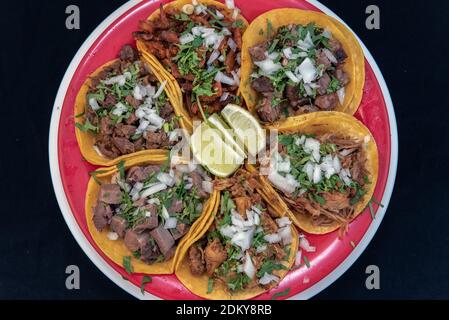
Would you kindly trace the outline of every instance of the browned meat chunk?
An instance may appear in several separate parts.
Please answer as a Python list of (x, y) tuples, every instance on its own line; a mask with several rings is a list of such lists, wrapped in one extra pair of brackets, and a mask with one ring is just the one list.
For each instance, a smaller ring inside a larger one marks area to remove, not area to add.
[(319, 84), (318, 93), (320, 95), (325, 95), (327, 92), (328, 87), (331, 81), (331, 79), (329, 75), (325, 72), (322, 77), (318, 80), (318, 86)]
[(134, 144), (127, 139), (128, 138), (117, 137), (113, 137), (112, 140), (113, 143), (116, 148), (123, 154), (127, 154), (135, 152)]
[(160, 38), (163, 40), (174, 44), (179, 43), (179, 38), (177, 33), (173, 31), (165, 31), (165, 30), (160, 33)]
[(270, 217), (268, 213), (262, 212), (261, 217), (261, 223), (264, 230), (267, 234), (272, 234), (277, 232), (278, 231), (278, 227), (274, 220)]
[(146, 243), (140, 250), (140, 259), (144, 262), (150, 264), (154, 263), (158, 260), (161, 253), (157, 245), (153, 245), (149, 243)]
[(122, 60), (131, 62), (136, 60), (138, 59), (138, 55), (137, 51), (131, 46), (129, 45), (125, 45), (121, 48), (120, 53), (120, 59)]
[(265, 122), (273, 122), (279, 119), (280, 113), (280, 105), (272, 106), (272, 101), (273, 95), (271, 94), (263, 97), (263, 99), (257, 110), (257, 112), (261, 120)]
[(176, 240), (177, 240), (184, 236), (189, 230), (191, 228), (186, 224), (182, 223), (178, 223), (176, 228), (170, 230), (171, 233), (175, 241)]
[(152, 173), (156, 173), (160, 170), (160, 166), (156, 165), (150, 165), (145, 167), (135, 166), (130, 168), (127, 173), (127, 179), (126, 177), (127, 182), (132, 183), (141, 182), (147, 179)]
[(325, 69), (329, 68), (332, 64), (328, 57), (327, 56), (322, 49), (317, 52), (316, 60), (316, 64), (317, 66), (322, 65), (324, 66), (324, 70)]
[(208, 244), (204, 251), (204, 258), (205, 258), (207, 274), (210, 276), (212, 276), (216, 268), (218, 268), (227, 258), (227, 252), (223, 246), (218, 238), (215, 238)]
[(122, 192), (119, 185), (117, 184), (102, 184), (98, 195), (98, 200), (105, 203), (110, 204), (120, 204), (122, 200)]
[(205, 271), (205, 263), (202, 250), (193, 244), (189, 249), (188, 256), (188, 261), (191, 273), (198, 276), (203, 274)]
[(109, 117), (102, 117), (100, 121), (100, 130), (102, 134), (108, 135), (112, 134), (113, 130), (113, 126), (112, 122)]
[(118, 234), (120, 238), (123, 238), (125, 234), (126, 230), (128, 226), (128, 223), (126, 219), (118, 215), (114, 215), (111, 220), (110, 225), (111, 230)]
[(168, 260), (167, 256), (170, 252), (175, 243), (173, 238), (169, 231), (166, 229), (161, 225), (160, 226), (156, 228), (151, 231), (150, 232), (151, 237), (155, 240), (161, 252), (164, 256)]
[[(117, 101), (114, 95), (110, 93), (109, 93), (107, 94), (106, 95), (104, 101), (101, 103), (103, 107), (109, 107), (114, 106), (117, 102)], [(109, 117), (104, 117), (107, 118)]]
[(103, 155), (108, 158), (112, 159), (117, 158), (120, 154), (120, 152), (110, 141), (106, 140), (100, 140), (100, 139), (96, 141), (96, 145), (101, 153)]
[(134, 252), (139, 250), (145, 246), (149, 242), (149, 238), (150, 238), (148, 233), (138, 233), (134, 230), (128, 229), (125, 234), (124, 241), (126, 246), (130, 251)]
[(94, 214), (93, 215), (93, 222), (97, 230), (102, 231), (109, 223), (112, 216), (112, 211), (109, 205), (104, 203), (104, 202), (99, 201), (93, 209)]
[(161, 131), (155, 132), (147, 131), (145, 135), (146, 141), (146, 145), (147, 149), (157, 149), (162, 148), (168, 145), (169, 142), (167, 134), (162, 130)]
[(127, 95), (125, 98), (125, 101), (130, 105), (134, 107), (138, 107), (141, 103), (131, 95)]
[(234, 198), (237, 210), (242, 217), (246, 217), (246, 209), (247, 211), (250, 207), (251, 205), (251, 201), (248, 197), (242, 196), (244, 197), (240, 197)]
[(337, 94), (335, 93), (330, 93), (332, 94), (321, 95), (323, 96), (318, 96), (315, 100), (315, 105), (322, 110), (333, 110), (337, 106), (338, 98)]
[(118, 137), (123, 137), (127, 139), (129, 139), (134, 135), (136, 131), (136, 127), (132, 125), (125, 125), (121, 123), (117, 124), (114, 130), (114, 134)]
[(150, 216), (145, 218), (141, 219), (141, 221), (133, 227), (133, 230), (139, 233), (140, 233), (147, 230), (151, 230), (157, 227), (158, 225), (158, 220), (157, 209), (156, 205), (152, 204), (149, 204), (144, 208), (150, 212)]
[(251, 57), (253, 61), (262, 61), (266, 59), (266, 57), (265, 53), (267, 49), (267, 45), (265, 42), (248, 49)]
[(349, 198), (347, 194), (338, 192), (333, 192), (331, 193), (325, 193), (322, 195), (325, 200), (325, 204), (321, 205), (326, 209), (327, 209), (331, 211), (337, 212), (347, 207), (349, 207), (350, 203), (349, 202)]
[(285, 94), (289, 102), (292, 107), (296, 107), (308, 103), (309, 99), (301, 96), (298, 87), (296, 86), (291, 85), (287, 85), (285, 89)]
[(167, 120), (169, 119), (174, 111), (172, 105), (168, 102), (161, 107), (159, 111), (159, 115), (163, 118)]
[(202, 198), (207, 198), (208, 196), (208, 195), (203, 189), (202, 185), (202, 181), (203, 181), (201, 176), (198, 172), (194, 171), (192, 171), (189, 175), (189, 176), (192, 180), (193, 187), (195, 187), (197, 191), (197, 194)]
[(297, 115), (313, 112), (319, 111), (319, 110), (316, 106), (312, 105), (306, 105), (299, 107), (297, 111), (294, 113)]
[(251, 83), (251, 87), (256, 91), (260, 93), (269, 92), (273, 92), (274, 90), (274, 88), (270, 80), (266, 77), (261, 77), (254, 79)]
[(336, 79), (340, 82), (341, 86), (344, 86), (348, 84), (349, 82), (349, 77), (347, 73), (340, 68), (337, 68), (335, 71), (334, 75)]

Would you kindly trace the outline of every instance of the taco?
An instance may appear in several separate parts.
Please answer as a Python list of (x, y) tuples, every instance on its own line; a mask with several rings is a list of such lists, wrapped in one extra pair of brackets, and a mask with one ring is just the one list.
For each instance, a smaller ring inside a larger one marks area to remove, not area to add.
[(159, 10), (153, 13), (148, 19), (139, 22), (139, 31), (134, 33), (139, 50), (147, 54), (160, 71), (179, 85), (174, 86), (170, 89), (172, 95), (181, 100), (178, 108), (183, 108), (182, 99), (191, 117), (196, 118), (217, 112), (229, 103), (238, 103), (240, 99), (238, 94), (242, 40), (242, 35), (247, 25), (246, 19), (239, 15), (239, 10), (233, 6), (233, 1), (229, 1), (229, 8), (220, 2), (209, 0), (178, 0), (161, 6)]
[(277, 149), (271, 150), (269, 161), (262, 161), (262, 165), (268, 170), (268, 176), (261, 179), (270, 182), (276, 191), (268, 184), (264, 184), (268, 193), (280, 195), (285, 204), (280, 207), (288, 212), (297, 226), (307, 232), (315, 234), (323, 234), (339, 229), (346, 231), (349, 223), (363, 211), (372, 197), (378, 176), (378, 153), (375, 141), (369, 130), (360, 122), (347, 114), (336, 112), (321, 112), (290, 118), (279, 124), (269, 128), (279, 130)]
[(275, 9), (259, 16), (248, 27), (243, 37), (241, 80), (240, 90), (250, 111), (257, 113), (263, 122), (271, 123), (291, 116), (320, 111), (340, 111), (353, 115), (356, 111), (362, 98), (365, 75), (363, 51), (354, 35), (342, 24), (336, 20), (321, 13), (288, 8), (290, 9)]
[(181, 138), (177, 129), (179, 125), (179, 118), (176, 114), (166, 90), (167, 80), (159, 80), (154, 73), (150, 65), (140, 58), (138, 52), (128, 44), (120, 49), (119, 59), (108, 62), (90, 75), (78, 93), (75, 104), (75, 115), (76, 135), (83, 157), (93, 164), (108, 165), (114, 164), (134, 153), (157, 154), (164, 154)]
[(295, 260), (299, 239), (295, 229), (289, 217), (275, 209), (265, 197), (258, 191), (262, 188), (259, 181), (257, 172), (250, 173), (240, 168), (232, 177), (214, 181), (214, 187), (222, 192), (217, 210), (212, 212), (202, 232), (189, 239), (189, 244), (184, 245), (184, 251), (178, 260), (175, 272), (180, 281), (192, 292), (199, 296), (210, 299), (248, 299), (258, 295), (276, 286), (291, 268)]
[(122, 265), (125, 259), (132, 259), (133, 271), (156, 274), (173, 274), (175, 262), (184, 243), (201, 230), (218, 198), (218, 192), (212, 190), (212, 180), (201, 167), (190, 163), (174, 162), (168, 163), (167, 157), (154, 155), (151, 160), (144, 156), (138, 156), (118, 164), (116, 168), (97, 170), (89, 182), (86, 199), (86, 219), (91, 236), (103, 253), (116, 263)]

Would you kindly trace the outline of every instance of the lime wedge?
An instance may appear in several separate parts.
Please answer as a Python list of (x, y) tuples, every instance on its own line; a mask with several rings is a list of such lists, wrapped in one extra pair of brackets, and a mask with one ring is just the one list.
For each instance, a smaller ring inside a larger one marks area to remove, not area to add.
[(222, 137), (224, 141), (225, 142), (230, 145), (231, 148), (238, 153), (241, 157), (246, 158), (246, 156), (243, 145), (239, 145), (236, 141), (234, 136), (233, 131), (223, 120), (217, 113), (215, 113), (208, 118), (209, 125), (213, 128), (219, 129), (218, 130)]
[(254, 157), (265, 147), (266, 141), (265, 132), (255, 117), (246, 110), (234, 104), (228, 104), (221, 112), (222, 116), (234, 131), (239, 145), (244, 145), (248, 153), (249, 154)]
[(197, 161), (207, 168), (211, 173), (218, 177), (227, 177), (237, 170), (244, 161), (244, 157), (235, 151), (231, 146), (224, 142), (221, 131), (215, 128), (209, 126), (208, 122), (204, 122), (199, 126), (197, 127), (191, 137), (191, 147), (193, 155)]

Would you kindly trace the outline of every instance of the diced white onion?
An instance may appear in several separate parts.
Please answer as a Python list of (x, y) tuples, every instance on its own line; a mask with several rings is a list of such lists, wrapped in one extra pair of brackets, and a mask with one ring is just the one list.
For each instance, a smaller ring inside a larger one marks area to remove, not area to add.
[(274, 63), (273, 60), (267, 59), (266, 59), (262, 61), (255, 61), (254, 64), (256, 64), (265, 74), (269, 75), (277, 71), (282, 68), (282, 65), (278, 63)]
[(160, 205), (160, 200), (157, 198), (150, 198), (152, 199), (148, 199), (147, 202), (149, 204), (153, 204)]
[(268, 248), (267, 245), (262, 245), (256, 248), (256, 251), (257, 255), (259, 253), (265, 252), (267, 249)]
[(230, 77), (225, 75), (225, 74), (220, 71), (218, 71), (214, 78), (215, 81), (225, 84), (230, 85), (235, 85), (235, 81), (234, 79)]
[(302, 261), (301, 262), (302, 258), (301, 260), (302, 256), (302, 251), (299, 249), (296, 255), (295, 260), (295, 266), (299, 266), (300, 265)]
[(225, 101), (229, 96), (229, 92), (224, 92), (220, 98), (220, 102)]
[(109, 240), (114, 241), (118, 239), (119, 237), (117, 233), (115, 232), (108, 232), (107, 237)]
[(154, 94), (153, 98), (156, 99), (161, 95), (167, 83), (167, 80), (164, 80), (160, 85), (157, 92)]
[(318, 184), (321, 180), (322, 176), (322, 174), (321, 170), (320, 165), (316, 164), (315, 165), (313, 173), (313, 182), (314, 184)]
[(292, 81), (295, 83), (299, 83), (300, 81), (300, 79), (296, 76), (294, 75), (292, 71), (289, 70), (285, 72), (286, 76)]
[(279, 282), (280, 278), (274, 275), (270, 274), (269, 274), (265, 272), (263, 276), (259, 280), (259, 284), (263, 285), (267, 285), (272, 282)]
[(234, 0), (225, 0), (226, 7), (229, 9), (231, 9), (231, 10), (235, 8)]
[(177, 219), (175, 217), (171, 217), (169, 218), (165, 221), (164, 228), (167, 229), (172, 229), (176, 228), (177, 224)]
[(251, 258), (247, 251), (246, 253), (245, 256), (245, 262), (243, 266), (243, 270), (246, 275), (251, 279), (253, 278), (256, 272), (256, 270)]
[(115, 107), (112, 112), (112, 114), (116, 116), (120, 116), (124, 113), (128, 111), (128, 109), (123, 103), (119, 102), (115, 105)]
[(237, 44), (235, 42), (232, 38), (228, 38), (227, 44), (228, 44), (231, 49), (231, 50), (235, 52), (237, 48)]
[(252, 228), (246, 231), (240, 231), (238, 232), (232, 237), (231, 242), (233, 244), (240, 247), (242, 251), (245, 251), (251, 247), (251, 243), (254, 235), (255, 228)]
[(301, 75), (304, 82), (305, 83), (311, 83), (316, 78), (317, 74), (316, 69), (311, 59), (307, 58), (298, 66), (297, 70)]
[(274, 243), (278, 243), (282, 241), (282, 239), (280, 235), (276, 233), (274, 234), (269, 234), (264, 236), (264, 240), (272, 244)]
[(300, 248), (301, 248), (307, 252), (314, 252), (316, 251), (316, 247), (315, 246), (311, 246), (309, 242), (305, 236), (303, 235), (301, 235), (299, 240), (300, 240), (299, 244)]
[(235, 20), (236, 20), (240, 12), (241, 11), (237, 8), (234, 8), (232, 15), (232, 19)]
[(219, 231), (223, 236), (227, 238), (231, 238), (236, 234), (237, 230), (238, 229), (234, 226), (228, 225), (227, 226), (221, 227), (219, 230)]
[(214, 50), (211, 54), (207, 62), (207, 65), (211, 65), (220, 55), (220, 52), (218, 50)]
[(345, 97), (345, 87), (341, 87), (337, 92), (337, 94), (340, 104), (343, 105)]
[(279, 229), (278, 232), (278, 233), (282, 240), (282, 244), (285, 245), (287, 245), (291, 243), (292, 241), (292, 237), (291, 228), (290, 226), (286, 226), (284, 227)]
[(167, 173), (161, 172), (159, 172), (156, 177), (162, 183), (163, 183), (168, 186), (171, 187), (173, 186), (175, 182), (174, 178)]
[(224, 15), (218, 10), (216, 10), (216, 15), (218, 19), (223, 19), (224, 17)]
[(210, 181), (202, 181), (202, 189), (206, 192), (210, 194), (213, 192), (213, 183)]
[(100, 109), (100, 107), (96, 99), (94, 98), (89, 98), (88, 103), (89, 101), (89, 104), (92, 109), (92, 110), (96, 111)]
[(166, 185), (162, 183), (156, 183), (156, 184), (146, 189), (141, 192), (141, 198), (146, 198), (167, 188), (167, 185)]
[(296, 190), (296, 186), (291, 184), (287, 179), (275, 171), (271, 171), (269, 175), (268, 176), (269, 181), (276, 187), (280, 190), (286, 193), (292, 193)]
[(277, 224), (280, 228), (284, 227), (288, 225), (291, 225), (292, 222), (291, 221), (288, 217), (281, 217), (283, 218), (279, 218), (275, 220)]
[(241, 85), (240, 84), (240, 80), (239, 76), (235, 71), (231, 71), (232, 77), (233, 75), (234, 84), (237, 86)]

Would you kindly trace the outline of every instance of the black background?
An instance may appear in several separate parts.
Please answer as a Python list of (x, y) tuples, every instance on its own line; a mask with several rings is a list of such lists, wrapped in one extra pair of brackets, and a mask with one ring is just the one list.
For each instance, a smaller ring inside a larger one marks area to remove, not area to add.
[[(449, 298), (449, 231), (449, 213), (446, 207), (448, 188), (449, 133), (447, 127), (449, 109), (448, 98), (449, 50), (447, 34), (449, 30), (449, 1), (341, 1), (323, 0), (322, 2), (349, 24), (370, 50), (382, 71), (390, 90), (395, 108), (399, 132), (399, 164), (395, 189), (386, 215), (372, 242), (353, 266), (340, 279), (314, 298), (319, 299), (422, 299)], [(2, 33), (0, 103), (0, 196), (0, 299), (131, 299), (129, 295), (114, 284), (93, 265), (77, 244), (63, 220), (53, 192), (48, 163), (48, 133), (50, 116), (58, 87), (64, 73), (76, 51), (95, 27), (124, 1), (96, 0), (30, 1), (7, 1), (0, 12), (0, 29)], [(65, 27), (65, 7), (71, 4), (79, 5), (81, 12), (81, 29), (69, 31)], [(367, 30), (365, 26), (365, 8), (372, 3), (378, 5), (381, 13), (381, 30)], [(372, 264), (378, 265), (381, 272), (381, 289), (368, 291), (365, 287), (365, 267)], [(79, 266), (81, 273), (81, 289), (69, 291), (65, 287), (65, 267), (71, 264)]]

